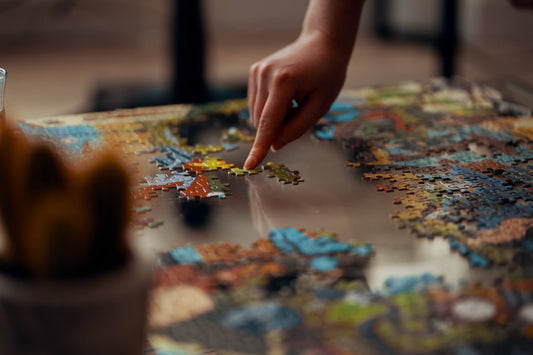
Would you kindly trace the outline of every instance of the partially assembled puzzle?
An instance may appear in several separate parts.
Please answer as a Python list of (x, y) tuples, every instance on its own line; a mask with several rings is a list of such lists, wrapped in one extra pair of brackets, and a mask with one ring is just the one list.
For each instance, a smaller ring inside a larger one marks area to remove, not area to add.
[[(366, 243), (336, 239), (333, 235), (292, 228), (273, 229), (267, 239), (257, 239), (249, 249), (230, 243), (199, 245), (181, 245), (157, 257), (147, 354), (282, 354), (305, 353), (330, 354), (471, 354), (530, 353), (533, 344), (533, 118), (530, 109), (505, 101), (497, 90), (476, 84), (435, 79), (424, 83), (412, 82), (343, 92), (328, 114), (311, 131), (318, 140), (338, 142), (351, 152), (352, 159), (346, 162), (346, 169), (361, 169), (366, 179), (374, 181), (376, 190), (393, 194), (397, 210), (391, 215), (399, 227), (407, 229), (420, 238), (447, 238), (450, 248), (465, 256), (473, 267), (504, 266), (504, 276), (497, 283), (449, 285), (438, 275), (426, 274), (389, 279), (381, 290), (368, 290), (363, 269), (371, 254), (380, 252)], [(231, 182), (223, 177), (228, 175), (243, 176), (264, 174), (292, 187), (303, 182), (304, 173), (271, 161), (259, 169), (245, 170), (219, 157), (218, 153), (250, 146), (254, 133), (246, 123), (249, 114), (244, 100), (196, 106), (179, 105), (68, 116), (20, 123), (21, 130), (28, 136), (49, 140), (75, 161), (107, 145), (124, 153), (130, 169), (142, 177), (131, 192), (136, 200), (134, 229), (156, 228), (165, 222), (153, 217), (149, 203), (168, 190), (175, 191), (181, 203), (214, 197), (225, 198), (231, 194)], [(200, 144), (193, 139), (196, 125), (209, 125), (224, 121), (224, 129), (216, 141)], [(152, 168), (144, 172), (140, 159)]]
[[(396, 194), (395, 203), (402, 207), (391, 215), (401, 228), (407, 228), (419, 236), (432, 238), (439, 235), (448, 238), (451, 247), (467, 257), (473, 266), (485, 267), (493, 264), (530, 266), (533, 247), (533, 164), (529, 164), (533, 157), (533, 119), (529, 109), (503, 100), (500, 93), (492, 88), (469, 83), (452, 83), (436, 79), (425, 83), (413, 82), (344, 92), (314, 129), (314, 135), (322, 140), (338, 141), (351, 150), (353, 158), (345, 165), (364, 169), (366, 178), (377, 181), (376, 189)], [(230, 183), (210, 174), (220, 169), (237, 176), (250, 175), (264, 172), (286, 184), (298, 184), (304, 180), (299, 172), (271, 162), (258, 169), (246, 171), (214, 155), (219, 152), (234, 149), (253, 140), (253, 133), (244, 123), (249, 116), (245, 99), (198, 106), (178, 105), (68, 116), (24, 122), (19, 125), (26, 135), (51, 141), (72, 157), (89, 155), (102, 146), (111, 146), (130, 156), (144, 157), (158, 168), (159, 174), (145, 174), (132, 193), (139, 203), (158, 197), (158, 191), (174, 189), (182, 200), (216, 197), (223, 198), (232, 193)], [(230, 122), (235, 126), (221, 131), (220, 141), (207, 144), (191, 144), (180, 132), (191, 131), (192, 124), (205, 124), (210, 120)], [(145, 219), (138, 226), (161, 225)]]
[(470, 84), (451, 86), (443, 80), (435, 80), (427, 83), (412, 83), (346, 92), (316, 128), (315, 135), (322, 140), (337, 140), (353, 151), (353, 159), (346, 165), (365, 169), (365, 178), (380, 182), (377, 186), (377, 191), (398, 192), (394, 203), (404, 207), (391, 215), (401, 228), (407, 228), (419, 236), (432, 238), (439, 235), (448, 238), (451, 247), (467, 257), (472, 265), (484, 267), (495, 264), (531, 266), (531, 252), (533, 248), (533, 207), (532, 170), (533, 118), (529, 109), (503, 101), (499, 92), (487, 87)]

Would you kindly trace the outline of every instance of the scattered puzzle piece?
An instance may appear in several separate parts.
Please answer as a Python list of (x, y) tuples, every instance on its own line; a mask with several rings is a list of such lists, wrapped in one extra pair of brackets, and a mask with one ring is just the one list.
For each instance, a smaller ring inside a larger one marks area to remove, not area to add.
[(298, 171), (293, 170), (293, 171), (289, 170), (284, 164), (275, 164), (269, 161), (266, 166), (262, 166), (265, 170), (269, 170), (269, 174), (268, 177), (271, 178), (276, 177), (278, 181), (283, 182), (286, 184), (291, 183), (295, 185), (299, 184), (299, 183), (305, 181), (300, 176)]

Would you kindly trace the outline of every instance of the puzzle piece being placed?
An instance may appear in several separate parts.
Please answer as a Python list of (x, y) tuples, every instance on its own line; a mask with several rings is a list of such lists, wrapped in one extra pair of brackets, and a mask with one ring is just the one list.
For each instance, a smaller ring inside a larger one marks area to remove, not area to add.
[(268, 178), (277, 177), (278, 181), (283, 182), (286, 184), (291, 183), (295, 185), (299, 184), (299, 183), (304, 181), (304, 179), (300, 177), (299, 172), (294, 170), (289, 170), (284, 164), (278, 163), (280, 164), (275, 164), (272, 162), (268, 162), (267, 165), (263, 166), (264, 169), (269, 170)]
[(252, 175), (257, 174), (263, 171), (262, 169), (245, 169), (237, 168), (233, 168), (227, 173), (231, 175), (242, 176), (247, 175), (245, 174)]

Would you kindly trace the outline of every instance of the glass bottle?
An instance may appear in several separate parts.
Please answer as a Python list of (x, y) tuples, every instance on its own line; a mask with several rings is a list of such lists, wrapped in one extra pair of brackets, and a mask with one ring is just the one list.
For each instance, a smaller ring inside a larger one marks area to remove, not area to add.
[(4, 127), (6, 118), (4, 104), (4, 99), (5, 87), (7, 76), (7, 72), (4, 68), (0, 68), (0, 128)]

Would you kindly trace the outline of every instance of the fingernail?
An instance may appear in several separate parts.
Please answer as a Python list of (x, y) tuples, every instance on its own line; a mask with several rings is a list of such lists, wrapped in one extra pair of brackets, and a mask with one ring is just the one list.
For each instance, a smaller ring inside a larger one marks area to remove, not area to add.
[(243, 168), (245, 169), (249, 169), (253, 168), (253, 158), (250, 156), (248, 156), (244, 164)]

